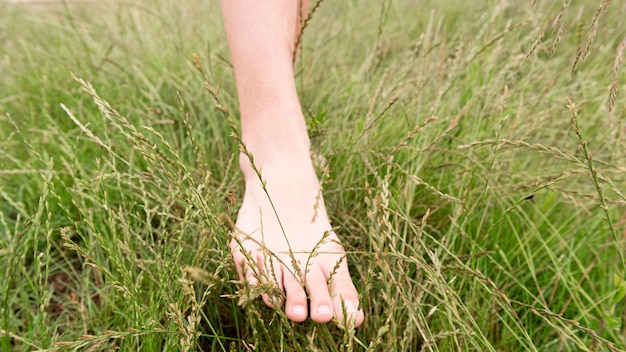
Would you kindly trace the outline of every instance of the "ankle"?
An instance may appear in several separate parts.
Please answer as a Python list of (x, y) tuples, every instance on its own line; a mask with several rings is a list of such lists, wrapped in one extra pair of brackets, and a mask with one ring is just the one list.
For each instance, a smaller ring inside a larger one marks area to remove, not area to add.
[(306, 123), (301, 109), (296, 99), (296, 104), (289, 102), (272, 106), (255, 107), (252, 111), (245, 112), (242, 107), (241, 115), (242, 123), (242, 139), (248, 150), (260, 156), (272, 153), (295, 149), (308, 152), (310, 145)]
[[(251, 180), (258, 180), (258, 174), (254, 169), (261, 171), (263, 179), (268, 180), (269, 179), (280, 180), (285, 177), (290, 178), (301, 178), (318, 180), (310, 151), (310, 143), (308, 137), (304, 140), (298, 140), (288, 143), (281, 143), (281, 140), (268, 140), (268, 142), (246, 145), (246, 151), (239, 154), (239, 165), (246, 181)], [(248, 155), (252, 157), (253, 167), (250, 159)]]

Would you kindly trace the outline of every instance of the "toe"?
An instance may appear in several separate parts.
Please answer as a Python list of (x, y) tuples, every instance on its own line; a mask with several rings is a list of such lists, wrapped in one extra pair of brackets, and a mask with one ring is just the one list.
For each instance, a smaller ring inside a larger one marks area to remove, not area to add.
[(280, 295), (272, 294), (273, 295), (268, 294), (264, 294), (263, 293), (262, 298), (264, 302), (269, 308), (273, 308), (282, 306), (283, 299)]
[(245, 281), (248, 285), (253, 286), (258, 286), (259, 282), (257, 278), (258, 276), (253, 269), (249, 266), (247, 266), (246, 271), (245, 277)]
[(248, 266), (246, 263), (246, 258), (244, 254), (238, 249), (236, 249), (231, 252), (238, 276), (240, 280), (245, 281), (246, 275), (248, 270)]
[(306, 276), (306, 289), (309, 294), (310, 304), (310, 315), (312, 320), (319, 323), (325, 323), (330, 321), (333, 317), (333, 303), (329, 291), (326, 277), (323, 274), (318, 266), (312, 266)]
[(233, 239), (229, 245), (235, 266), (240, 280), (249, 284), (256, 285), (258, 284), (258, 272), (257, 267), (255, 260), (258, 262), (258, 259), (254, 256), (252, 251), (245, 250), (240, 244), (239, 242)]
[(359, 300), (358, 293), (349, 274), (348, 267), (344, 260), (329, 279), (330, 287), (330, 294), (332, 298), (333, 306), (335, 317), (338, 321), (340, 325), (357, 327), (361, 325), (364, 319), (364, 314), (359, 305)]
[(301, 322), (307, 319), (307, 297), (305, 291), (300, 282), (290, 273), (285, 271), (283, 274), (283, 283), (286, 296), (285, 313), (290, 320), (297, 322)]
[(282, 271), (279, 263), (276, 263), (271, 260), (266, 260), (263, 269), (263, 273), (261, 277), (261, 281), (267, 288), (267, 293), (263, 294), (262, 297), (265, 304), (271, 308), (283, 306), (283, 282)]
[(248, 257), (244, 257), (241, 262), (241, 272), (244, 273), (244, 279), (247, 284), (253, 286), (258, 286), (262, 277), (262, 273), (263, 265), (258, 256), (254, 257), (251, 253)]

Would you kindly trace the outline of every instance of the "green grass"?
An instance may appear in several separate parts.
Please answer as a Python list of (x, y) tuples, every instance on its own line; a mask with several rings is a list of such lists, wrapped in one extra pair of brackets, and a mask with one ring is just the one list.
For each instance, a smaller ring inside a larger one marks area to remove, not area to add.
[(41, 6), (2, 5), (0, 9), (0, 313), (0, 350), (119, 350), (402, 351), (593, 351), (626, 350), (624, 238), (626, 234), (626, 182), (625, 99), (621, 85), (626, 81), (620, 62), (625, 45), (624, 2), (614, 1), (550, 1), (485, 1), (478, 5), (462, 1), (324, 1), (305, 31), (297, 78), (320, 175), (326, 169), (323, 181), (328, 210), (349, 252), (349, 261), (367, 318), (361, 328), (345, 332), (332, 324), (292, 323), (238, 285), (227, 247), (229, 222), (234, 220), (243, 189), (229, 119), (237, 120), (235, 89), (217, 1), (160, 1)]

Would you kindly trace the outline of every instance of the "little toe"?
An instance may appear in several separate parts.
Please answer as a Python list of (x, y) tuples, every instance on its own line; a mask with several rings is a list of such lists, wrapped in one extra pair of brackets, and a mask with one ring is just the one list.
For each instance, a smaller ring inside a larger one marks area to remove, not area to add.
[(311, 270), (306, 275), (306, 288), (309, 295), (310, 303), (310, 315), (312, 320), (319, 323), (326, 323), (333, 319), (333, 303), (329, 291), (326, 278), (319, 269), (320, 268), (315, 266), (309, 269)]
[(236, 270), (239, 278), (240, 280), (245, 281), (246, 279), (247, 274), (249, 265), (248, 266), (246, 258), (241, 251), (237, 250), (236, 252), (232, 252), (233, 262), (234, 260)]
[[(253, 286), (258, 286), (263, 279), (263, 263), (260, 257), (258, 255), (252, 258), (247, 257), (242, 260), (241, 265), (241, 271), (245, 273), (244, 275), (244, 279), (247, 284)], [(253, 259), (257, 262), (252, 262)]]
[(307, 319), (307, 297), (305, 291), (300, 282), (290, 273), (286, 272), (283, 276), (283, 285), (285, 290), (286, 296), (285, 313), (290, 320), (297, 322), (301, 322)]
[(254, 261), (258, 262), (258, 258), (254, 255), (252, 251), (246, 250), (241, 247), (240, 243), (235, 240), (232, 240), (229, 245), (235, 266), (240, 280), (252, 285), (258, 285), (258, 265)]
[(250, 265), (245, 264), (243, 269), (245, 272), (245, 281), (248, 285), (252, 286), (256, 286), (259, 284), (258, 275), (258, 274), (255, 269), (250, 266)]

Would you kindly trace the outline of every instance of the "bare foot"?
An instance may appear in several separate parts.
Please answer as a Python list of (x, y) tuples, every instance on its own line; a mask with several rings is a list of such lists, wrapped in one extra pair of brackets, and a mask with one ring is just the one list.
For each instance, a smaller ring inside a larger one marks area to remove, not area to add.
[[(331, 226), (320, 190), (320, 186), (308, 153), (299, 153), (285, 149), (279, 156), (265, 159), (258, 154), (253, 154), (255, 165), (260, 171), (266, 186), (267, 193), (247, 157), (242, 154), (240, 163), (245, 179), (245, 193), (236, 224), (237, 229), (231, 244), (231, 250), (241, 279), (252, 285), (263, 283), (272, 284), (285, 293), (286, 299), (284, 305), (287, 318), (297, 322), (305, 321), (309, 314), (313, 321), (324, 323), (336, 319), (339, 325), (357, 327), (364, 321), (364, 315), (359, 306), (358, 294), (349, 273), (344, 250)], [(264, 294), (263, 301), (272, 308), (283, 303), (280, 298)]]

